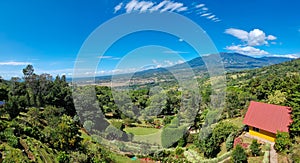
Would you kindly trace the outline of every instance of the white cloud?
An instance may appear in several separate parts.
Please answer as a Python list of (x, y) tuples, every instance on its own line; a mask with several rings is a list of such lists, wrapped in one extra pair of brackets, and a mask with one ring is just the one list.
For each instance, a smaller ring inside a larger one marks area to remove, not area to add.
[(248, 32), (243, 30), (232, 28), (228, 28), (230, 29), (226, 29), (225, 32), (227, 34), (229, 34), (233, 36), (238, 38), (239, 39), (243, 41), (247, 41), (248, 39)]
[(275, 40), (278, 38), (272, 35), (268, 35), (267, 40), (271, 40), (269, 41)]
[(177, 12), (187, 11), (188, 9), (188, 7), (179, 7), (181, 8), (177, 9)]
[(207, 7), (203, 7), (202, 10), (207, 11), (208, 11), (208, 8)]
[(150, 0), (132, 0), (127, 2), (123, 2), (114, 7), (114, 13), (116, 13), (122, 9), (123, 9), (128, 13), (137, 12), (141, 13), (148, 12), (153, 12), (157, 11), (162, 13), (163, 12), (168, 12), (166, 11), (172, 12), (176, 12), (181, 13), (179, 12), (184, 12), (188, 14), (194, 13), (198, 15), (201, 15), (201, 17), (205, 17), (210, 20), (214, 22), (218, 22), (222, 21), (215, 15), (213, 17), (213, 14), (208, 12), (209, 9), (203, 3), (201, 4), (193, 4), (193, 7), (189, 8), (188, 7), (188, 6), (181, 2), (177, 2), (169, 0), (163, 0), (160, 2), (153, 2)]
[(201, 17), (205, 17), (211, 15), (213, 13), (204, 13), (206, 14), (202, 14)]
[(226, 29), (225, 32), (227, 34), (229, 34), (241, 40), (242, 41), (246, 42), (248, 46), (258, 46), (267, 45), (269, 40), (272, 41), (277, 39), (275, 36), (271, 35), (266, 36), (265, 32), (259, 29), (255, 29), (249, 32), (240, 29), (230, 28), (228, 29)]
[(258, 56), (265, 55), (269, 54), (269, 53), (263, 50), (256, 48), (255, 48), (251, 46), (245, 46), (237, 45), (233, 45), (231, 46), (227, 46), (226, 49), (232, 51), (242, 54), (247, 55), (251, 55)]
[(182, 3), (168, 1), (168, 2), (165, 6), (160, 12), (171, 11), (179, 11), (179, 10), (183, 11), (187, 10), (187, 7), (184, 7), (184, 4)]
[(125, 7), (126, 11), (126, 13), (131, 13), (135, 7), (138, 3), (138, 1), (134, 0), (130, 1)]
[(253, 46), (258, 46), (268, 44), (266, 40), (267, 39), (265, 33), (262, 31), (258, 29), (253, 29), (255, 30), (250, 31), (248, 38), (248, 45)]
[(141, 12), (145, 12), (149, 10), (149, 8), (150, 8), (155, 4), (152, 2), (140, 1), (142, 2), (139, 2), (138, 6), (136, 6), (135, 10), (139, 10)]
[(168, 60), (164, 60), (160, 62), (154, 59), (152, 61), (155, 66), (155, 68), (168, 67), (178, 64), (181, 64), (185, 62), (182, 60), (172, 61)]
[(161, 2), (157, 5), (151, 8), (150, 11), (151, 12), (160, 10), (168, 1), (165, 1), (165, 0)]
[(126, 9), (126, 13), (130, 13), (134, 11), (138, 11), (142, 13), (148, 11), (151, 12), (157, 11), (164, 12), (168, 11), (175, 12), (173, 11), (180, 12), (188, 10), (188, 7), (184, 6), (184, 4), (182, 3), (165, 0), (156, 5), (153, 2), (149, 1), (145, 1), (131, 0), (130, 2), (126, 4), (125, 9)]
[(205, 6), (205, 4), (199, 4), (194, 7), (199, 8), (200, 8)]
[(114, 12), (115, 14), (117, 12), (122, 8), (123, 4), (122, 2), (120, 3), (116, 6), (115, 5)]
[(28, 65), (33, 63), (27, 62), (17, 62), (11, 61), (9, 62), (0, 62), (0, 66), (25, 66)]
[(177, 41), (181, 42), (185, 41), (181, 38)]
[(208, 16), (207, 19), (211, 19), (215, 18), (215, 15), (210, 15), (212, 16)]
[(298, 53), (294, 54), (284, 54), (270, 55), (273, 57), (283, 57), (295, 59), (300, 58), (300, 53), (296, 54)]

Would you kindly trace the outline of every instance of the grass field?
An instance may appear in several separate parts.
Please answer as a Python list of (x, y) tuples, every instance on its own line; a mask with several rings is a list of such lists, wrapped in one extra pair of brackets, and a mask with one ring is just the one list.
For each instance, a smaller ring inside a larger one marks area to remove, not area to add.
[(135, 127), (131, 127), (133, 128), (125, 128), (124, 131), (128, 132), (126, 133), (130, 133), (134, 134), (134, 136), (133, 141), (140, 142), (144, 142), (152, 144), (156, 144), (161, 145), (161, 134), (162, 130), (161, 129), (151, 128)]
[(161, 146), (161, 134), (162, 130), (157, 130), (159, 131), (153, 134), (145, 135), (135, 135), (133, 139), (135, 141), (140, 142), (144, 142), (152, 144), (156, 144)]
[(129, 128), (130, 127), (124, 129), (124, 131), (128, 133), (131, 133), (135, 135), (146, 135), (153, 134), (159, 131), (160, 130), (155, 128), (151, 128), (135, 127), (131, 127)]

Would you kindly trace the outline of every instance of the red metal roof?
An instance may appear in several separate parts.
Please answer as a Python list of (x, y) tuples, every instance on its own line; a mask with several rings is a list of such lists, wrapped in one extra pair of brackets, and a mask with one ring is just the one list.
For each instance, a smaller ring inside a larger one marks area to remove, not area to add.
[(289, 126), (292, 121), (291, 116), (291, 108), (286, 106), (282, 106), (270, 104), (263, 103), (259, 102), (251, 101), (247, 112), (243, 122), (244, 124), (268, 131), (272, 133), (277, 133), (277, 131), (286, 132), (290, 131), (289, 130)]

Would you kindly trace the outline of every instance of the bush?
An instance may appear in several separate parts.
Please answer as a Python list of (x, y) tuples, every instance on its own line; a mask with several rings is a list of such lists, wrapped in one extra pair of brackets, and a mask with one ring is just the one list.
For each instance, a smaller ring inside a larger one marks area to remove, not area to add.
[(9, 146), (10, 145), (12, 147), (17, 147), (19, 145), (18, 136), (17, 138), (14, 134), (14, 130), (11, 128), (7, 128), (2, 132), (0, 133), (0, 137), (2, 140), (6, 140)]
[(231, 133), (227, 138), (225, 144), (226, 142), (226, 150), (229, 151), (233, 148), (234, 140), (235, 136), (234, 133)]
[(60, 152), (57, 157), (57, 161), (60, 163), (66, 163), (70, 162), (70, 156), (64, 152)]
[(180, 147), (184, 147), (185, 146), (187, 142), (186, 141), (186, 136), (181, 137), (178, 141), (178, 142), (177, 146)]
[(175, 154), (178, 155), (179, 155), (183, 154), (184, 150), (180, 147), (177, 147), (175, 150)]
[(274, 147), (276, 151), (281, 152), (286, 152), (286, 151), (291, 145), (292, 144), (290, 138), (289, 133), (285, 132), (277, 132), (275, 141), (275, 145)]
[(247, 161), (247, 156), (245, 150), (239, 145), (237, 145), (233, 151), (232, 154), (232, 162), (237, 163), (246, 163)]
[(114, 120), (110, 122), (112, 123), (111, 124), (119, 130), (123, 131), (123, 130), (125, 127), (124, 123), (119, 121)]
[(257, 141), (258, 140), (253, 140), (251, 146), (250, 144), (250, 148), (252, 155), (257, 156), (259, 156), (260, 152), (261, 152), (260, 145)]

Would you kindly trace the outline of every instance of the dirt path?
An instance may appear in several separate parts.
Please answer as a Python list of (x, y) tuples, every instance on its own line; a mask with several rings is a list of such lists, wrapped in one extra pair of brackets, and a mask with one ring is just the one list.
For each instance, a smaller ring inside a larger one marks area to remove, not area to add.
[(278, 157), (276, 152), (274, 148), (274, 144), (275, 143), (271, 144), (270, 155), (270, 163), (277, 163), (278, 161)]

